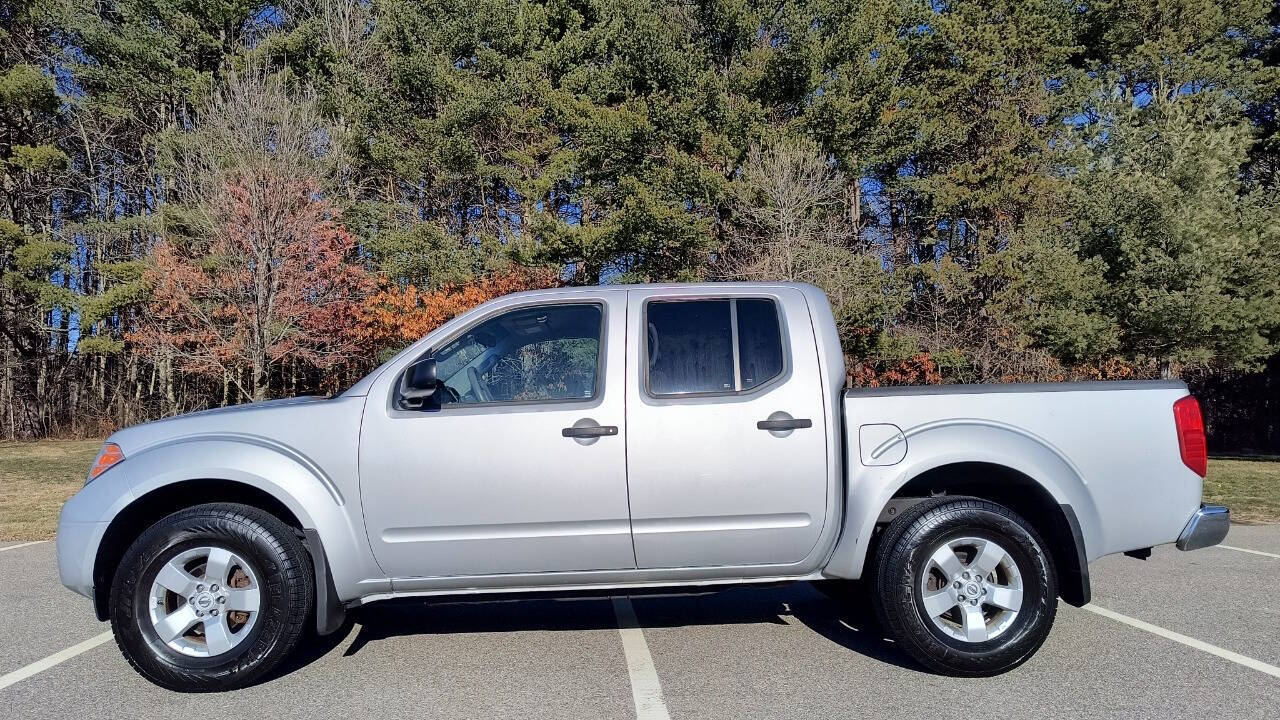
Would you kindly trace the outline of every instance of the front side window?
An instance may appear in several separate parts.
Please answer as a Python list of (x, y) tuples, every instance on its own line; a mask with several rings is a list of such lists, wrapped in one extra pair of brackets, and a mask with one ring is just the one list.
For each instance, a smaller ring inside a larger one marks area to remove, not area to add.
[(717, 300), (655, 301), (648, 303), (646, 311), (647, 353), (647, 385), (649, 393), (656, 396), (666, 396), (713, 393), (720, 394), (747, 391), (765, 384), (782, 373), (784, 361), (780, 326), (775, 301), (759, 298)]
[(437, 376), (443, 385), (437, 396), (442, 405), (459, 404), (504, 403), (592, 399), (596, 396), (603, 314), (601, 305), (594, 304), (560, 304), (518, 309), (493, 317), (467, 330), (435, 353)]

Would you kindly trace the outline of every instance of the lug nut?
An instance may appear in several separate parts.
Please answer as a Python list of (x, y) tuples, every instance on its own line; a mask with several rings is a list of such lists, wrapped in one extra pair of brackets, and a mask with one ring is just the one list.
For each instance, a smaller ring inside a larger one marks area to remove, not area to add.
[(197, 617), (202, 617), (204, 616), (204, 612), (202, 611), (196, 611)]
[(957, 580), (954, 584), (954, 587), (957, 589), (961, 588), (963, 584), (961, 581)]
[(216, 617), (219, 613), (218, 609), (215, 608), (210, 611), (211, 615)]
[(220, 596), (217, 601), (221, 604), (225, 604), (227, 600), (228, 599), (224, 596)]
[(962, 576), (963, 576), (963, 578), (967, 580), (971, 577), (969, 572), (965, 571)]
[(212, 584), (214, 585), (211, 585), (210, 590), (212, 592), (218, 592), (219, 588), (220, 587), (216, 584)]
[(204, 588), (203, 584), (198, 584), (196, 587), (197, 592), (203, 592)]
[(963, 594), (958, 595), (958, 600), (962, 602), (966, 600), (966, 596)]

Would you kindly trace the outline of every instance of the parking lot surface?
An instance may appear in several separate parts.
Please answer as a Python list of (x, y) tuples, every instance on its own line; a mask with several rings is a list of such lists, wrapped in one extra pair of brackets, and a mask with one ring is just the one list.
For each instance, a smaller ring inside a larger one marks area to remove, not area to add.
[[(731, 589), (688, 596), (634, 596), (629, 600), (638, 630), (627, 630), (623, 600), (534, 597), (524, 599), (396, 601), (363, 607), (337, 635), (310, 641), (289, 664), (257, 685), (234, 693), (187, 695), (161, 690), (134, 674), (110, 640), (51, 664), (50, 658), (108, 630), (94, 619), (87, 601), (59, 586), (52, 543), (0, 543), (0, 718), (231, 717), (317, 718), (739, 718), (956, 717), (1276, 718), (1280, 708), (1280, 526), (1234, 526), (1223, 547), (1182, 554), (1171, 547), (1158, 548), (1148, 561), (1109, 557), (1092, 565), (1094, 604), (1148, 628), (1061, 604), (1054, 632), (1039, 653), (1019, 669), (995, 678), (957, 679), (930, 674), (912, 663), (863, 618), (850, 615), (807, 584)], [(1205, 643), (1227, 658), (1188, 644)], [(647, 651), (650, 666), (635, 654)]]

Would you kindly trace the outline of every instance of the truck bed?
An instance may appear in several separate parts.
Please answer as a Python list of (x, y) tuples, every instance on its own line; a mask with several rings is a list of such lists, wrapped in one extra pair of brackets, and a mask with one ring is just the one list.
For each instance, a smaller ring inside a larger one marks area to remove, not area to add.
[(1045, 486), (1059, 503), (1071, 505), (1080, 523), (1088, 559), (1174, 541), (1201, 502), (1202, 478), (1181, 462), (1172, 406), (1188, 393), (1185, 383), (1176, 380), (865, 388), (845, 391), (842, 403), (847, 434), (846, 463), (852, 519), (876, 521), (874, 516), (904, 480), (952, 461), (990, 463), (1015, 469)]

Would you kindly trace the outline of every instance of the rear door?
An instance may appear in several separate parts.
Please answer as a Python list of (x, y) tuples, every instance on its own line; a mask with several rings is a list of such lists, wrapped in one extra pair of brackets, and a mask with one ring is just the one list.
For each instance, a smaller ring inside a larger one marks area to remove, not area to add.
[(810, 318), (802, 294), (794, 288), (780, 287), (741, 294), (708, 294), (705, 289), (630, 290), (628, 302), (627, 463), (633, 538), (638, 568), (657, 568), (793, 564), (806, 558), (818, 541), (828, 500), (823, 393)]

